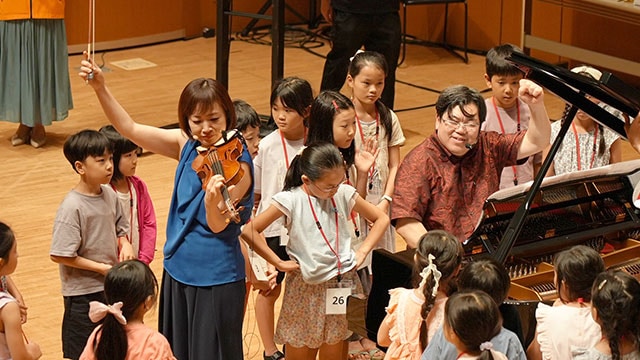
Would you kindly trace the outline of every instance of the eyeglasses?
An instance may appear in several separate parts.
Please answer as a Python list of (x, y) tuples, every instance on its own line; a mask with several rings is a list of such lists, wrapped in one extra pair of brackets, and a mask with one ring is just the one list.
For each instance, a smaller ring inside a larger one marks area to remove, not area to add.
[(457, 129), (461, 127), (465, 130), (475, 130), (480, 126), (479, 123), (473, 122), (475, 121), (462, 122), (456, 121), (452, 119), (442, 119), (443, 123), (449, 127), (453, 129)]
[(331, 186), (323, 188), (318, 187), (315, 183), (316, 182), (311, 182), (312, 185), (318, 190), (325, 193), (330, 193), (338, 189), (342, 184), (346, 183), (348, 179), (345, 176), (342, 181), (338, 184), (334, 186)]

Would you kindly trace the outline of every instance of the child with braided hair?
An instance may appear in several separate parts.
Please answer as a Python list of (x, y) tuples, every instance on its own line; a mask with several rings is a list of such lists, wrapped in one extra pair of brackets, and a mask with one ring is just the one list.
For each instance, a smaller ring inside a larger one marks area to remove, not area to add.
[(385, 359), (419, 359), (428, 342), (443, 323), (445, 303), (449, 294), (453, 291), (453, 279), (460, 268), (463, 250), (458, 239), (448, 232), (441, 230), (433, 230), (423, 235), (420, 240), (414, 256), (414, 273), (420, 275), (421, 281), (415, 289), (398, 288), (390, 290), (390, 299), (387, 314), (382, 322), (378, 331), (378, 344), (388, 347)]
[(594, 319), (600, 326), (602, 333), (601, 339), (594, 347), (587, 349), (573, 348), (572, 355), (573, 360), (625, 360), (640, 359), (640, 352), (638, 347), (640, 343), (640, 322), (640, 283), (632, 276), (622, 270), (611, 270), (599, 274), (594, 281), (592, 289), (592, 309), (591, 313)]

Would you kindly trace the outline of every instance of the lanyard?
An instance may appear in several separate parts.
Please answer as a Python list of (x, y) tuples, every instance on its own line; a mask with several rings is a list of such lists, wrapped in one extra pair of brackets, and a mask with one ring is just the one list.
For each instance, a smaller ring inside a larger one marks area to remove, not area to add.
[[(126, 177), (125, 179), (127, 182), (129, 194), (130, 214), (130, 229), (129, 234), (125, 235), (125, 236), (130, 243), (132, 243), (133, 223), (133, 210), (134, 206), (133, 201), (133, 195), (131, 183)], [(117, 190), (113, 184), (110, 184), (113, 189), (113, 190), (117, 192)]]
[[(373, 187), (373, 177), (374, 171), (376, 166), (374, 161), (374, 163), (369, 170), (369, 183), (368, 187), (371, 191)], [(358, 126), (360, 134), (362, 144), (364, 144), (365, 140), (365, 139), (361, 123), (356, 111), (356, 122)], [(376, 120), (376, 129), (375, 134), (376, 142), (377, 142), (379, 134), (379, 114), (377, 108), (375, 108)]]
[[(572, 129), (574, 134), (576, 145), (577, 164), (578, 170), (579, 172), (581, 169), (581, 160), (579, 140), (578, 134), (574, 123), (572, 123)], [(597, 142), (598, 132), (598, 127), (596, 124), (594, 135), (594, 140), (593, 144), (591, 160), (589, 169), (593, 168), (595, 158)]]
[(309, 205), (317, 227), (330, 250), (336, 256), (337, 260), (338, 275), (337, 276), (339, 282), (341, 279), (341, 266), (342, 266), (339, 254), (340, 249), (339, 246), (339, 223), (337, 206), (333, 197), (331, 197), (331, 202), (334, 209), (335, 220), (336, 230), (336, 248), (334, 249), (331, 245), (320, 223), (310, 198), (309, 191), (306, 187), (306, 185), (304, 185), (307, 194)]
[[(353, 223), (356, 237), (359, 238), (360, 234), (360, 232), (358, 226), (356, 222), (355, 216), (355, 212), (353, 210), (350, 215), (352, 223)], [(346, 184), (353, 186), (350, 181), (348, 171), (346, 171), (346, 177), (347, 179)]]
[[(492, 97), (492, 101), (495, 112), (502, 132), (502, 134), (506, 134), (505, 129), (497, 106), (494, 97)], [(520, 116), (519, 103), (518, 99), (516, 99), (517, 119), (517, 131), (519, 132), (521, 129), (521, 120)], [(516, 166), (512, 164), (512, 168), (514, 175), (513, 181), (514, 185), (518, 185), (517, 170)]]
[(288, 169), (290, 164), (289, 161), (288, 154), (285, 142), (284, 135), (281, 133), (283, 132), (279, 130), (279, 134), (281, 139), (282, 146), (286, 162), (286, 167), (288, 171)]

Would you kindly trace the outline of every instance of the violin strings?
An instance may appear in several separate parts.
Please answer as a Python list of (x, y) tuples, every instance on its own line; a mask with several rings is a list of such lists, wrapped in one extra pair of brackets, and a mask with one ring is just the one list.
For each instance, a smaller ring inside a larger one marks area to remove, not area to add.
[[(211, 151), (208, 155), (211, 163), (212, 169), (213, 170), (215, 174), (219, 174), (224, 176), (224, 171), (218, 156), (216, 152), (215, 151)], [(228, 201), (229, 195), (227, 191), (226, 186), (222, 186), (222, 192), (224, 199)]]

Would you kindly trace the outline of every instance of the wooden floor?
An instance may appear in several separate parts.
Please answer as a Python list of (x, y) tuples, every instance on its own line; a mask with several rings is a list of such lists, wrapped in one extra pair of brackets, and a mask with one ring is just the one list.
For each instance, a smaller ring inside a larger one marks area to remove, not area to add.
[[(29, 317), (24, 330), (30, 339), (40, 344), (44, 354), (43, 359), (61, 359), (60, 327), (63, 309), (57, 265), (50, 261), (48, 255), (53, 221), (58, 205), (65, 195), (78, 181), (78, 177), (63, 157), (62, 144), (67, 136), (85, 128), (97, 129), (107, 123), (93, 92), (77, 75), (80, 57), (72, 56), (69, 60), (75, 108), (66, 120), (47, 128), (48, 144), (39, 150), (28, 146), (11, 147), (9, 140), (17, 125), (0, 121), (0, 149), (2, 169), (0, 176), (0, 219), (10, 225), (17, 234), (20, 256), (19, 265), (13, 277), (23, 294), (29, 307)], [(113, 93), (137, 121), (158, 126), (175, 123), (178, 97), (183, 87), (195, 77), (215, 77), (215, 39), (196, 39), (106, 53), (107, 81)], [(397, 79), (439, 91), (452, 84), (464, 84), (484, 90), (484, 57), (471, 54), (469, 65), (442, 49), (409, 45), (407, 61), (397, 71)], [(231, 57), (229, 73), (231, 97), (245, 99), (262, 114), (268, 114), (270, 89), (270, 47), (234, 41), (231, 46)], [(152, 268), (159, 278), (162, 271), (162, 249), (165, 239), (164, 233), (176, 162), (153, 153), (140, 158), (137, 174), (146, 181), (156, 209), (159, 232), (157, 250)], [(408, 111), (401, 110), (435, 103), (437, 93), (402, 84), (396, 84), (396, 107), (407, 141), (402, 151), (403, 155), (434, 131), (434, 111), (432, 107)], [(324, 59), (296, 47), (285, 50), (285, 76), (296, 75), (307, 79), (318, 91)], [(251, 307), (245, 320), (246, 342), (245, 359), (260, 359), (262, 350)], [(158, 66), (150, 68), (128, 71), (113, 66), (109, 62), (142, 57)], [(558, 118), (562, 112), (563, 102), (548, 94), (547, 103), (551, 118)], [(623, 159), (629, 159), (637, 157), (631, 148), (625, 143)], [(155, 328), (157, 313), (147, 315), (147, 324)], [(327, 45), (314, 50), (326, 55)]]

